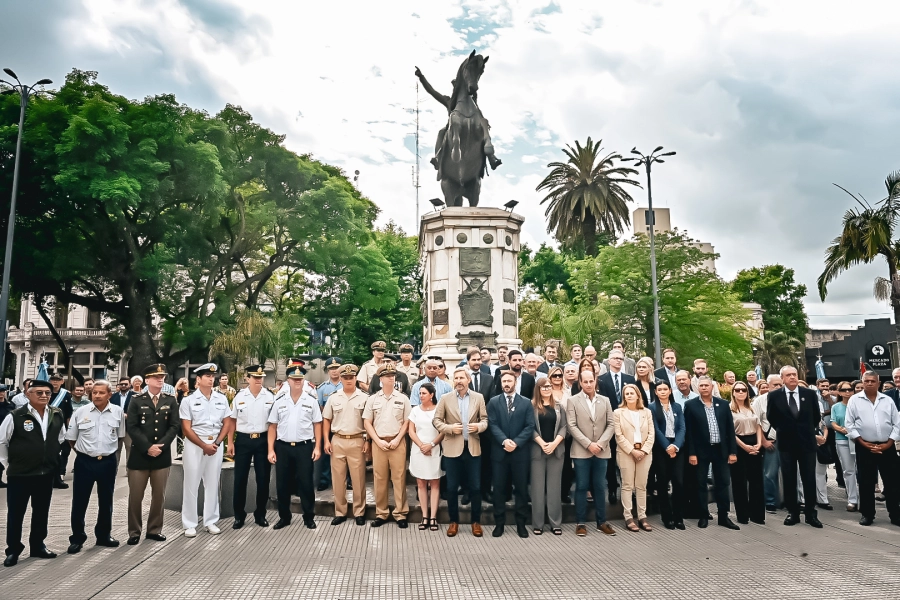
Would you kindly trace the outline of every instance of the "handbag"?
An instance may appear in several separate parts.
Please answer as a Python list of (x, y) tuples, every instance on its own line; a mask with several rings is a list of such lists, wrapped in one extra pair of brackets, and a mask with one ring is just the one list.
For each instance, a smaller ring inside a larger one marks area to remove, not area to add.
[(819, 464), (827, 465), (836, 463), (837, 458), (834, 449), (827, 443), (817, 446), (816, 451), (817, 460)]

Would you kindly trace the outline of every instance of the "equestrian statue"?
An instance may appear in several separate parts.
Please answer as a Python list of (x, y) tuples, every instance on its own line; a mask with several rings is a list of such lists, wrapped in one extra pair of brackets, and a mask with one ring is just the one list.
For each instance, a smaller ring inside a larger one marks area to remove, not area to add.
[(487, 173), (486, 166), (496, 169), (502, 162), (495, 155), (489, 131), (490, 126), (477, 105), (478, 83), (489, 57), (484, 57), (473, 50), (460, 66), (456, 77), (452, 82), (452, 96), (446, 96), (436, 91), (417, 67), (415, 73), (428, 93), (446, 107), (449, 115), (448, 122), (438, 133), (435, 152), (431, 162), (438, 171), (437, 178), (441, 185), (447, 207), (462, 207), (463, 197), (467, 198), (471, 207), (478, 206), (482, 179)]

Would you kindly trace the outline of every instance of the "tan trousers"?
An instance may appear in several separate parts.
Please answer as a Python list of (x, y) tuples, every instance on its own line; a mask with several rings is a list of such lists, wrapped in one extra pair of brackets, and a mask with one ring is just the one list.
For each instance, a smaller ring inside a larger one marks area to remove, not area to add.
[(641, 461), (635, 461), (632, 455), (617, 451), (616, 456), (622, 479), (621, 498), (625, 520), (633, 518), (632, 514), (632, 491), (635, 492), (637, 507), (637, 520), (646, 518), (646, 487), (652, 458), (652, 454), (645, 456)]
[(348, 516), (348, 506), (346, 494), (346, 476), (349, 469), (353, 492), (353, 516), (358, 517), (364, 516), (366, 505), (365, 462), (363, 453), (364, 441), (362, 437), (350, 439), (341, 438), (336, 435), (332, 438), (332, 453), (331, 457), (332, 485), (334, 494), (335, 516)]
[(129, 537), (139, 537), (142, 529), (142, 504), (148, 480), (151, 486), (151, 503), (147, 523), (147, 534), (161, 534), (163, 526), (165, 491), (170, 468), (151, 470), (128, 470), (127, 475), (129, 487), (128, 514), (128, 523)]
[[(409, 511), (406, 484), (406, 462), (407, 442), (405, 438), (395, 450), (383, 451), (377, 444), (373, 444), (373, 462), (374, 488), (376, 504), (376, 518), (387, 519), (389, 515), (388, 481), (390, 480), (393, 488), (395, 503), (393, 514), (395, 520), (406, 519)], [(335, 475), (333, 475), (333, 485), (335, 480)], [(354, 483), (354, 492), (357, 487)]]

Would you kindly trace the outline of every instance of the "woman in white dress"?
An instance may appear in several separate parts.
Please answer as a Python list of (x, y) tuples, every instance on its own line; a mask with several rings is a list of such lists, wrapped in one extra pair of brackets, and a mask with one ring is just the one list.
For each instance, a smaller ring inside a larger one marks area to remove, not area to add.
[(433, 531), (438, 531), (437, 514), (439, 502), (441, 469), (441, 450), (440, 443), (443, 437), (433, 425), (434, 411), (437, 403), (436, 390), (433, 384), (427, 382), (421, 385), (419, 393), (421, 403), (413, 408), (409, 417), (409, 435), (413, 443), (411, 447), (409, 470), (411, 474), (417, 478), (418, 495), (423, 517), (419, 530), (429, 529)]

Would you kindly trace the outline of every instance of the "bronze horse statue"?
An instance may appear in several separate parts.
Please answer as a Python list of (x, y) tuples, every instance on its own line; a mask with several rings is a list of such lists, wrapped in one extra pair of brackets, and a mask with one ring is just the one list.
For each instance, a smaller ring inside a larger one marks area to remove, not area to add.
[(437, 137), (435, 157), (430, 160), (438, 172), (437, 178), (441, 185), (447, 207), (463, 206), (463, 197), (467, 198), (471, 207), (478, 206), (482, 179), (487, 173), (487, 163), (495, 170), (502, 162), (495, 156), (489, 132), (489, 125), (477, 105), (478, 84), (489, 57), (483, 57), (473, 51), (460, 65), (456, 78), (452, 82), (452, 96), (446, 96), (435, 91), (417, 66), (415, 73), (427, 92), (447, 108), (449, 116), (447, 125), (440, 130)]

